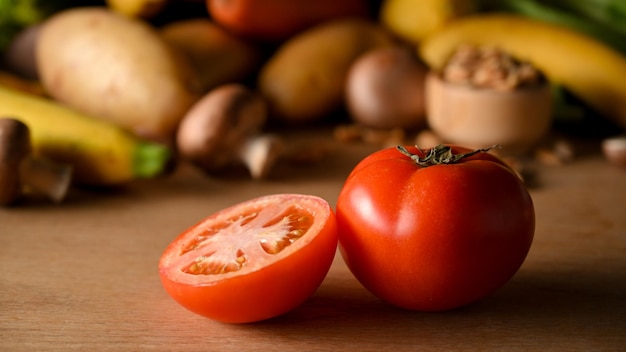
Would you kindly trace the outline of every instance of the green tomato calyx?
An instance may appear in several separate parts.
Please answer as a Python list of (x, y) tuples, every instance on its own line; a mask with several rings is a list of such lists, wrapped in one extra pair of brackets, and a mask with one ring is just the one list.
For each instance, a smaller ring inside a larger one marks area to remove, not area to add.
[(487, 152), (492, 149), (500, 146), (495, 145), (485, 148), (481, 148), (465, 153), (454, 154), (451, 147), (446, 145), (440, 144), (428, 150), (427, 152), (416, 145), (421, 154), (425, 154), (425, 156), (421, 157), (408, 151), (404, 146), (396, 146), (397, 150), (412, 160), (418, 165), (422, 167), (445, 164), (452, 164), (456, 163), (462, 159), (469, 157), (482, 152)]

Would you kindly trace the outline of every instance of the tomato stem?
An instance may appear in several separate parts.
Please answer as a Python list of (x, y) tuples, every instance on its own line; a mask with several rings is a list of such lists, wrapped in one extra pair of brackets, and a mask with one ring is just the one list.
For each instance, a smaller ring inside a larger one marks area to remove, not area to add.
[(499, 145), (495, 145), (485, 148), (478, 149), (465, 153), (454, 154), (451, 147), (446, 145), (440, 144), (428, 150), (427, 154), (421, 147), (416, 146), (420, 152), (426, 155), (422, 158), (416, 154), (411, 153), (403, 146), (397, 146), (396, 148), (403, 154), (407, 156), (417, 164), (420, 166), (425, 167), (444, 164), (454, 164), (460, 160), (471, 156), (481, 152), (487, 152), (494, 148), (499, 148)]

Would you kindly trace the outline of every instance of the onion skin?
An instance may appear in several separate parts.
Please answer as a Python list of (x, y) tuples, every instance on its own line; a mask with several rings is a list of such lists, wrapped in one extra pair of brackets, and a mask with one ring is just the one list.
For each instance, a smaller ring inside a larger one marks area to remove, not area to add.
[(426, 66), (406, 47), (394, 46), (373, 50), (363, 55), (352, 65), (347, 77), (346, 86), (346, 105), (352, 119), (363, 126), (382, 129), (392, 129), (396, 128), (409, 129), (416, 129), (422, 127), (425, 123), (425, 78), (428, 71)]

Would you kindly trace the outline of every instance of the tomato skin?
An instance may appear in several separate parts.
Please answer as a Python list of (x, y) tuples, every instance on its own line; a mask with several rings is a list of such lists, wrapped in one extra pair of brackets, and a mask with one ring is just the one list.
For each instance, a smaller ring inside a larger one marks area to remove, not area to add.
[(175, 239), (165, 250), (159, 263), (159, 272), (163, 286), (173, 299), (192, 312), (219, 321), (229, 323), (245, 323), (265, 320), (291, 311), (309, 298), (321, 284), (329, 270), (337, 249), (337, 232), (335, 215), (327, 202), (312, 196), (290, 195), (274, 195), (251, 200), (246, 203), (251, 203), (271, 197), (277, 197), (279, 202), (300, 202), (302, 197), (317, 204), (316, 215), (323, 223), (316, 234), (313, 234), (306, 244), (278, 260), (254, 269), (244, 274), (218, 278), (207, 278), (205, 283), (200, 279), (185, 280), (185, 274), (181, 276), (180, 269), (173, 264), (173, 259), (185, 241), (189, 239), (190, 234), (210, 225), (213, 219), (241, 205), (237, 205), (213, 214), (198, 224), (188, 229)]
[(265, 41), (276, 42), (284, 40), (295, 34), (299, 31), (321, 22), (340, 17), (354, 16), (365, 17), (369, 15), (369, 5), (367, 0), (318, 0), (314, 1), (302, 0), (207, 0), (207, 8), (212, 18), (221, 25), (242, 36)]
[[(369, 155), (357, 165), (348, 177), (338, 197), (336, 211), (339, 233), (339, 247), (346, 264), (363, 286), (383, 300), (401, 308), (424, 311), (442, 311), (464, 306), (486, 297), (510, 280), (523, 263), (532, 244), (535, 222), (534, 207), (530, 195), (517, 175), (500, 160), (488, 153), (479, 153), (452, 164), (421, 167), (393, 147)], [(416, 147), (405, 147), (412, 153), (424, 156)], [(466, 152), (470, 150), (453, 146), (453, 153)]]

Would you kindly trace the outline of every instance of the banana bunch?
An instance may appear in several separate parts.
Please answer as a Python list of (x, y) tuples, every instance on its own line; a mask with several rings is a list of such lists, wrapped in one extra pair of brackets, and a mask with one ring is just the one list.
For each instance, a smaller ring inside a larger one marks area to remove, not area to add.
[(626, 127), (626, 70), (626, 57), (620, 51), (589, 35), (566, 26), (517, 14), (499, 13), (483, 13), (461, 18), (451, 23), (423, 40), (419, 46), (420, 55), (433, 70), (441, 69), (452, 52), (461, 44), (490, 45), (499, 47), (522, 60), (529, 61), (545, 73), (552, 83), (564, 87), (593, 109), (622, 127)]
[(161, 174), (167, 170), (171, 160), (171, 150), (166, 146), (141, 140), (115, 125), (77, 112), (50, 100), (0, 86), (0, 116), (15, 118), (25, 123), (30, 128), (33, 153), (57, 161), (72, 165), (74, 172), (74, 180), (79, 184), (95, 186), (109, 186), (122, 184), (138, 178), (150, 178)]

